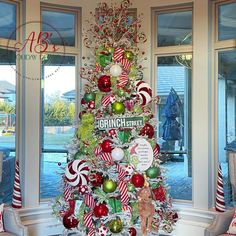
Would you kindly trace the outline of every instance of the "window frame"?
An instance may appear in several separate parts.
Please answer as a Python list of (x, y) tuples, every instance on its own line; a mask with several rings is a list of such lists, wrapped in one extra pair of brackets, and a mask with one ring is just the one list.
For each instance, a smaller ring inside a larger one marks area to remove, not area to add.
[[(213, 123), (214, 134), (213, 144), (214, 142), (214, 152), (215, 156), (214, 161), (214, 168), (213, 175), (214, 173), (214, 178), (216, 181), (218, 174), (219, 152), (219, 142), (218, 137), (219, 133), (219, 129), (218, 125), (219, 121), (218, 115), (219, 113), (218, 104), (219, 106), (219, 102), (218, 95), (219, 97), (218, 88), (219, 90), (218, 84), (219, 60), (218, 62), (220, 52), (224, 52), (236, 49), (235, 39), (219, 40), (218, 37), (218, 33), (219, 11), (219, 6), (222, 5), (233, 3), (236, 1), (232, 0), (215, 0), (212, 4), (212, 26), (213, 24), (212, 31), (212, 53), (211, 57), (213, 62), (212, 69), (213, 90), (213, 94), (215, 99), (215, 101), (213, 105), (214, 113), (216, 114), (215, 119)], [(214, 192), (216, 192), (217, 186), (216, 182), (215, 180), (213, 186)]]
[[(63, 50), (59, 49), (57, 52), (51, 53), (47, 53), (51, 55), (74, 56), (75, 58), (75, 88), (76, 92), (75, 103), (75, 123), (77, 123), (78, 119), (77, 115), (79, 111), (78, 101), (80, 100), (80, 95), (81, 81), (79, 78), (81, 51), (81, 10), (78, 6), (76, 9), (68, 6), (62, 6), (58, 7), (58, 6), (46, 3), (40, 3), (40, 19), (42, 23), (42, 11), (44, 10), (69, 13), (75, 13), (75, 46), (63, 46)], [(42, 159), (43, 159), (42, 155), (45, 153), (63, 153), (68, 155), (68, 150), (64, 149), (45, 149), (42, 138), (44, 130), (43, 119), (43, 111), (44, 103), (43, 96), (42, 83), (40, 83), (41, 98), (40, 101), (40, 161), (39, 170), (40, 168)], [(44, 198), (40, 199), (40, 192), (39, 195), (39, 202), (46, 202), (50, 199)], [(40, 59), (40, 70), (42, 76), (42, 63)], [(62, 45), (55, 45), (61, 48), (62, 48)], [(40, 182), (39, 185), (40, 187)]]
[[(161, 57), (174, 56), (182, 54), (191, 54), (193, 58), (193, 54), (194, 24), (194, 12), (193, 5), (194, 4), (190, 3), (189, 4), (179, 5), (167, 7), (158, 7), (152, 8), (152, 23), (153, 21), (152, 30), (152, 65), (155, 67), (152, 71), (152, 87), (155, 88), (154, 92), (156, 96), (157, 94), (157, 83), (158, 79), (157, 76), (157, 72), (158, 58)], [(158, 15), (164, 13), (184, 12), (182, 11), (192, 11), (192, 44), (188, 45), (183, 45), (163, 46), (158, 46)], [(192, 200), (188, 200), (174, 199), (175, 202), (184, 203), (193, 203), (194, 199), (193, 198), (193, 179), (192, 181)], [(175, 151), (165, 151), (162, 153), (171, 154), (178, 154), (181, 152)], [(152, 107), (156, 115), (158, 111), (157, 107)], [(189, 135), (192, 136), (192, 130), (191, 128)], [(191, 117), (192, 116), (191, 111), (190, 112), (189, 116)], [(192, 78), (190, 79), (193, 79), (193, 70), (192, 73)], [(191, 139), (190, 146), (192, 145), (192, 141)], [(193, 170), (192, 172), (192, 177), (193, 175)], [(193, 59), (192, 60), (192, 65), (193, 63)], [(191, 153), (191, 150), (188, 151)], [(191, 99), (189, 102), (191, 103)]]

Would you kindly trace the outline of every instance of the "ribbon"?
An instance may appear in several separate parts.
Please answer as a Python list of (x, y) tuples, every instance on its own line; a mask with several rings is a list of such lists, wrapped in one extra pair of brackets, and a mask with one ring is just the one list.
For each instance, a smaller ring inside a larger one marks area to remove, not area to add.
[(95, 226), (92, 219), (93, 212), (93, 208), (94, 208), (96, 204), (94, 198), (93, 199), (92, 195), (88, 194), (85, 197), (85, 204), (89, 207), (91, 211), (84, 215), (84, 225), (91, 230), (91, 227), (93, 230)]
[(118, 81), (117, 86), (120, 88), (125, 87), (125, 86), (128, 82), (128, 76), (126, 72), (123, 72), (121, 75), (119, 80)]
[(119, 174), (118, 179), (119, 181), (123, 181), (126, 175), (126, 173), (124, 169), (119, 165), (116, 165), (117, 170)]
[(94, 152), (95, 156), (98, 156), (102, 151), (102, 149), (100, 145), (99, 145), (94, 148)]
[(101, 157), (99, 158), (103, 161), (107, 161), (105, 162), (113, 163), (112, 157), (110, 153), (102, 153)]
[(114, 61), (118, 62), (121, 61), (122, 57), (123, 58), (124, 49), (120, 48), (115, 48), (114, 55), (113, 54), (114, 60)]
[(109, 104), (114, 102), (115, 100), (115, 95), (114, 94), (111, 94), (104, 96), (101, 101), (102, 106), (107, 107)]
[(124, 58), (122, 60), (121, 58), (121, 63), (123, 66), (124, 70), (128, 71), (130, 69), (131, 65), (130, 61), (128, 59)]
[(71, 187), (70, 186), (66, 186), (64, 190), (64, 197), (65, 201), (67, 201), (71, 198), (71, 194), (70, 190), (71, 192)]

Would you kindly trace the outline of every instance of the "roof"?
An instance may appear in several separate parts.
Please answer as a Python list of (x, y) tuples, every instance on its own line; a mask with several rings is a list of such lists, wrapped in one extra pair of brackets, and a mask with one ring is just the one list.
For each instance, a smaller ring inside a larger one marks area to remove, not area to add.
[[(181, 66), (164, 66), (159, 66), (158, 69), (157, 83), (157, 87), (158, 95), (161, 96), (169, 94), (171, 87), (173, 87), (178, 94), (182, 94), (184, 93), (185, 83), (185, 76), (187, 72), (186, 68)], [(167, 68), (167, 67), (168, 67), (168, 71)]]
[(15, 85), (14, 85), (9, 82), (5, 80), (1, 80), (0, 83), (0, 94), (10, 94), (15, 93)]
[(63, 93), (62, 97), (66, 98), (67, 99), (75, 99), (76, 95), (76, 91), (74, 90), (73, 90)]

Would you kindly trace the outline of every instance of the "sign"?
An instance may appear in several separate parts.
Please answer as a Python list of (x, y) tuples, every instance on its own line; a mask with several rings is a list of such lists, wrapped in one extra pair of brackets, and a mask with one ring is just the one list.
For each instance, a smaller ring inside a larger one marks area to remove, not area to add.
[(140, 127), (144, 126), (144, 121), (143, 117), (117, 117), (115, 118), (103, 118), (97, 119), (97, 126), (99, 130), (113, 129), (124, 128)]
[(138, 172), (139, 171), (143, 172), (145, 171), (152, 165), (153, 159), (153, 150), (150, 144), (146, 139), (142, 138), (139, 138), (134, 140), (129, 149), (129, 150), (131, 157), (131, 162), (132, 164)]

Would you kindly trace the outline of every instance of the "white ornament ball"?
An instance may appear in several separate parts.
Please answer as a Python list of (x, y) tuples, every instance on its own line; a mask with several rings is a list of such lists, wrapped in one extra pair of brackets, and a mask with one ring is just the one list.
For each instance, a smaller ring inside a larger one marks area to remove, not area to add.
[(134, 168), (130, 165), (126, 164), (128, 165), (125, 165), (124, 169), (127, 176), (128, 175), (132, 175), (134, 171)]
[(117, 77), (121, 75), (122, 74), (122, 70), (121, 66), (120, 66), (116, 64), (117, 65), (113, 65), (110, 69), (110, 73), (113, 77)]
[(113, 149), (111, 153), (112, 159), (115, 161), (121, 161), (124, 157), (124, 151), (120, 148), (117, 147)]

